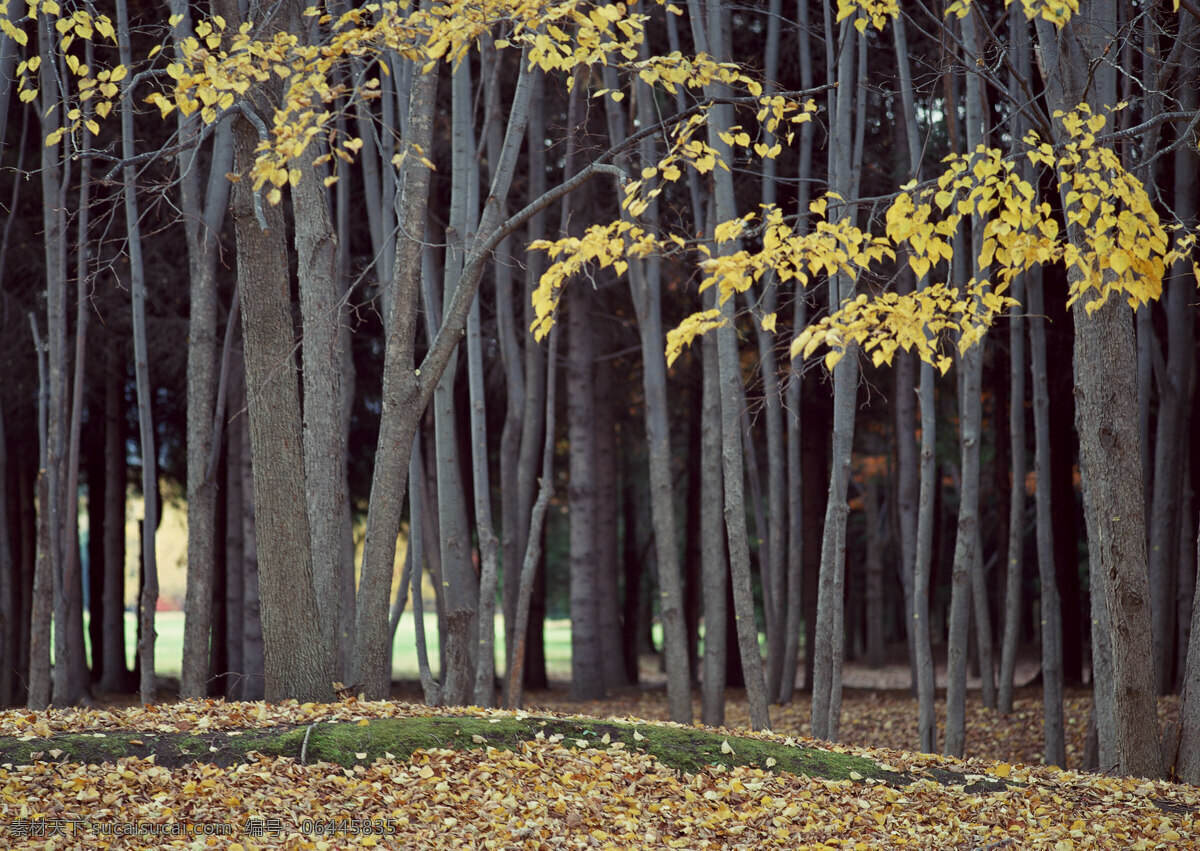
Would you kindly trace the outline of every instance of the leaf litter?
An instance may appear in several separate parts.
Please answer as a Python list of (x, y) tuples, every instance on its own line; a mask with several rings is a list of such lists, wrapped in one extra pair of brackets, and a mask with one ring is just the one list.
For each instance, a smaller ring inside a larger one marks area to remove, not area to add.
[[(970, 748), (1005, 760), (958, 760), (903, 750), (910, 715), (885, 698), (847, 701), (842, 735), (856, 744), (828, 744), (806, 737), (804, 702), (772, 708), (775, 733), (754, 733), (738, 727), (745, 705), (731, 702), (727, 729), (691, 728), (646, 718), (664, 715), (658, 694), (646, 692), (631, 700), (558, 708), (614, 716), (604, 720), (539, 709), (516, 713), (471, 708), (439, 709), (395, 701), (273, 705), (206, 700), (121, 709), (12, 710), (0, 713), (0, 738), (32, 748), (28, 759), (0, 764), (0, 832), (4, 846), (15, 848), (520, 848), (904, 848), (959, 849), (1182, 848), (1200, 839), (1200, 787), (1059, 770), (1012, 758), (1013, 743), (1023, 734), (1022, 755), (1041, 744), (1027, 714), (1041, 701), (1022, 696), (1010, 717), (988, 712), (968, 721)], [(165, 745), (184, 739), (211, 742), (215, 753), (237, 738), (263, 735), (227, 765)], [(70, 761), (75, 743), (110, 740), (112, 757), (92, 764)], [(1086, 701), (1068, 700), (1069, 730), (1086, 724)], [(295, 754), (302, 738), (305, 758), (267, 753), (275, 739)], [(404, 738), (405, 731), (421, 731), (423, 738)]]

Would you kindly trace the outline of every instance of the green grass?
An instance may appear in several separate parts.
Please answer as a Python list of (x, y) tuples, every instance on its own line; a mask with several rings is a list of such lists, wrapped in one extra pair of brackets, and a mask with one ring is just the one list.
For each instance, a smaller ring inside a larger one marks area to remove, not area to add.
[[(160, 676), (179, 677), (181, 669), (184, 620), (182, 611), (158, 612), (155, 619), (156, 640), (155, 647), (155, 666)], [(545, 634), (547, 665), (551, 677), (567, 677), (570, 673), (571, 651), (570, 620), (547, 620)], [(402, 617), (395, 636), (392, 675), (394, 679), (418, 679), (415, 631), (415, 621), (409, 611)], [(424, 619), (429, 658), (435, 677), (438, 673), (439, 645), (436, 614), (427, 614)], [(132, 667), (136, 649), (137, 617), (131, 612), (125, 612), (127, 662)], [(496, 649), (497, 671), (504, 671), (504, 632), (502, 615), (496, 618)], [(90, 659), (90, 642), (87, 637), (85, 613), (85, 641)]]

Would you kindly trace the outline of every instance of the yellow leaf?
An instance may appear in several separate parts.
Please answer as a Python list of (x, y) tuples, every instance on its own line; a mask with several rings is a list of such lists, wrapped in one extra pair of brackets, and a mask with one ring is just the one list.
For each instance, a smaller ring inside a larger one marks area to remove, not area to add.
[(844, 355), (843, 351), (839, 349), (831, 349), (827, 354), (824, 360), (824, 364), (827, 370), (832, 371), (835, 367), (842, 359)]
[(765, 330), (771, 332), (776, 332), (776, 326), (777, 314), (773, 312), (764, 316), (761, 321), (761, 327)]

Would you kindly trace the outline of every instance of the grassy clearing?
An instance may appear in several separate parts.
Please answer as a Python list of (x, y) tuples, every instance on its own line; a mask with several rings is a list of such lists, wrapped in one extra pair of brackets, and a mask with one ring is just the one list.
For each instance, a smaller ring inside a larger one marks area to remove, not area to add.
[[(160, 676), (179, 677), (181, 670), (184, 619), (183, 612), (157, 612), (155, 622), (157, 636), (155, 648), (155, 667)], [(393, 679), (412, 680), (418, 679), (415, 632), (415, 621), (410, 612), (406, 612), (399, 623), (393, 646), (394, 650), (392, 673)], [(564, 678), (570, 675), (571, 653), (570, 620), (547, 620), (545, 633), (547, 664), (551, 677)], [(426, 614), (425, 619), (425, 630), (430, 660), (436, 677), (438, 666), (439, 643), (436, 614)], [(127, 662), (132, 667), (136, 650), (136, 615), (132, 612), (125, 612)], [(503, 672), (505, 655), (503, 617), (498, 614), (496, 624), (496, 648), (497, 670)], [(91, 657), (90, 640), (87, 635), (85, 614), (85, 639), (89, 660)]]

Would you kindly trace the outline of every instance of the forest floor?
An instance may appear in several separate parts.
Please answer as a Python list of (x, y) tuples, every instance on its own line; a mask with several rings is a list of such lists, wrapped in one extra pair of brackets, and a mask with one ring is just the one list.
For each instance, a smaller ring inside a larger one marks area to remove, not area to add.
[[(1004, 716), (981, 707), (978, 691), (969, 692), (966, 761), (916, 753), (916, 703), (904, 689), (846, 688), (839, 745), (808, 739), (809, 698), (771, 707), (773, 733), (748, 733), (745, 698), (733, 693), (723, 729), (667, 725), (665, 691), (658, 685), (626, 690), (601, 702), (569, 702), (563, 689), (533, 692), (523, 712), (421, 707), (414, 684), (397, 682), (393, 701), (303, 705), (188, 701), (142, 707), (119, 697), (107, 708), (0, 711), (0, 846), (15, 848), (606, 848), (911, 848), (950, 849), (1187, 848), (1200, 846), (1200, 788), (1041, 767), (1041, 693), (1036, 684), (1019, 688), (1013, 713)], [(1079, 765), (1091, 697), (1083, 690), (1071, 690), (1066, 705), (1069, 765)], [(847, 668), (847, 680), (887, 674)], [(1177, 712), (1177, 700), (1162, 701), (1163, 719)], [(939, 694), (939, 736), (944, 718), (944, 695)]]

